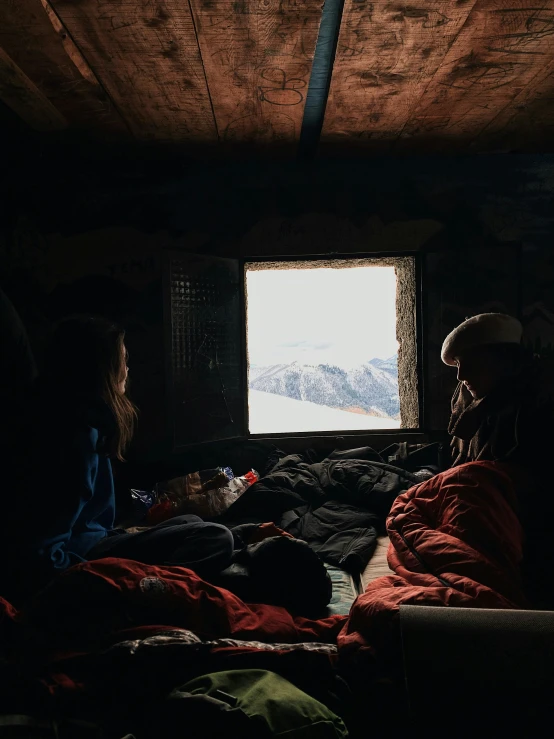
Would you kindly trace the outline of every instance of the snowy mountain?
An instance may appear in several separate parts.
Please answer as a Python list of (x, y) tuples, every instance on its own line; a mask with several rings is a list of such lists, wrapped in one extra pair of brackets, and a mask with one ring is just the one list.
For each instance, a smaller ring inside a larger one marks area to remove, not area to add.
[(250, 389), (325, 406), (336, 409), (355, 411), (363, 415), (368, 414), (378, 417), (398, 418), (399, 409), (398, 383), (396, 365), (396, 356), (387, 360), (373, 360), (353, 369), (343, 369), (336, 366), (324, 364), (315, 365), (302, 365), (298, 363), (273, 365), (268, 367), (250, 367), (249, 385)]
[(376, 358), (370, 360), (369, 364), (370, 364), (378, 368), (391, 374), (397, 379), (398, 373), (398, 359), (397, 354), (385, 360)]

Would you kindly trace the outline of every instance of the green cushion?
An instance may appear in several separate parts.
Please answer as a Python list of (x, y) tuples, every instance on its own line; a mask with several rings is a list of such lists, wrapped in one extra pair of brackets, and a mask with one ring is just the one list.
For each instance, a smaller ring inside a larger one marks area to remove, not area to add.
[(202, 676), (188, 682), (181, 689), (193, 694), (205, 694), (226, 702), (239, 708), (250, 717), (258, 716), (264, 720), (274, 737), (285, 737), (289, 739), (341, 739), (348, 736), (348, 732), (342, 720), (328, 708), (296, 687), (281, 676), (265, 670), (251, 669), (225, 671)]

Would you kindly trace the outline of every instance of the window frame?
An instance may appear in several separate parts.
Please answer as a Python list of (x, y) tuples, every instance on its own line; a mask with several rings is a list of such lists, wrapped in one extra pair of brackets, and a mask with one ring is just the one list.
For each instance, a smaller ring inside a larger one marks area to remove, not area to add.
[[(341, 439), (347, 437), (362, 438), (366, 437), (396, 440), (399, 436), (406, 437), (421, 436), (425, 435), (426, 423), (424, 405), (426, 374), (423, 359), (425, 355), (423, 344), (422, 318), (423, 314), (422, 256), (420, 252), (408, 251), (392, 252), (346, 253), (334, 252), (330, 254), (278, 256), (244, 257), (239, 260), (242, 297), (241, 304), (241, 350), (243, 359), (242, 370), (246, 438), (254, 440), (305, 439)], [(411, 258), (414, 264), (415, 292), (415, 323), (416, 375), (418, 398), (418, 414), (419, 426), (415, 428), (367, 429), (294, 432), (260, 433), (256, 434), (249, 432), (247, 330), (247, 301), (245, 275), (248, 264), (308, 262), (319, 262), (391, 259)]]

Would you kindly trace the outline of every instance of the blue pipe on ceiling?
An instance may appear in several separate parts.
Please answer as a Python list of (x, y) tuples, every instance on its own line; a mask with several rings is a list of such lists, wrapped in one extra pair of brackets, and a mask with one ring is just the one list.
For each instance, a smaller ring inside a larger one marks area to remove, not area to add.
[(340, 28), (345, 0), (325, 0), (313, 62), (306, 100), (298, 149), (298, 158), (304, 160), (313, 159), (316, 155), (322, 129)]

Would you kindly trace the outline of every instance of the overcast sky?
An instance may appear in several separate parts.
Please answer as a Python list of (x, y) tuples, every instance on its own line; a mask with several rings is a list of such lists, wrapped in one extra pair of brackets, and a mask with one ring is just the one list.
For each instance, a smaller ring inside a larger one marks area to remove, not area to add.
[(331, 364), (346, 368), (359, 365), (376, 357), (385, 359), (397, 353), (395, 300), (396, 280), (394, 267), (357, 267), (340, 269), (251, 270), (247, 272), (248, 318), (248, 346), (250, 363), (261, 366), (297, 361), (303, 364)]

